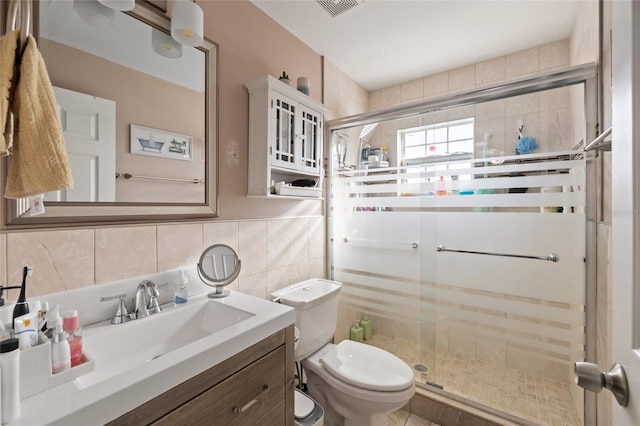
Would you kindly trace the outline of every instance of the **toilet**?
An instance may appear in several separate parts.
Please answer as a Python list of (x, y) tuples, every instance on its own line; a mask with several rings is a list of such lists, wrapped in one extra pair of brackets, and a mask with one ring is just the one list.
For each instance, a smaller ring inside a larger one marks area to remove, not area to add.
[(353, 426), (386, 425), (386, 414), (403, 407), (415, 393), (414, 373), (408, 365), (393, 354), (367, 344), (346, 340), (337, 344), (331, 343), (337, 324), (338, 299), (341, 283), (323, 279), (309, 279), (272, 293), (272, 298), (295, 309), (295, 332), (297, 340), (294, 345), (294, 361), (302, 363), (307, 379), (308, 394), (324, 408), (324, 424), (329, 426), (340, 425)]

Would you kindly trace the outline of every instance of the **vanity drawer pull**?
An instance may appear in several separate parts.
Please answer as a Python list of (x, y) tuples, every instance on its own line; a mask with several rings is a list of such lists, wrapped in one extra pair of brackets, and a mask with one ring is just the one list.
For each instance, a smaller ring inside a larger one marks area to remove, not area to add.
[(258, 400), (269, 392), (269, 387), (266, 383), (265, 385), (264, 383), (262, 392), (254, 399), (248, 402), (248, 403), (241, 407), (234, 406), (233, 408), (233, 412), (236, 413), (242, 413), (248, 409), (257, 402), (258, 402)]

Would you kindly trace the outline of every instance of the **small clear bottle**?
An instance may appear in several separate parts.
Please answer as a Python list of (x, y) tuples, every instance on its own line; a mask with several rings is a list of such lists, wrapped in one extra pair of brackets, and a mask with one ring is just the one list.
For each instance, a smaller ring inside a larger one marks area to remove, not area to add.
[(71, 354), (71, 367), (74, 367), (82, 362), (82, 331), (78, 315), (77, 310), (71, 310), (65, 312), (63, 315), (63, 329), (67, 334), (67, 339), (69, 343)]
[(63, 331), (62, 324), (58, 323), (53, 332), (53, 339), (51, 347), (51, 360), (52, 374), (56, 374), (71, 368), (71, 352), (69, 343), (65, 332)]
[(179, 281), (175, 285), (174, 302), (175, 306), (184, 304), (188, 302), (188, 281), (184, 270), (181, 270), (181, 276)]

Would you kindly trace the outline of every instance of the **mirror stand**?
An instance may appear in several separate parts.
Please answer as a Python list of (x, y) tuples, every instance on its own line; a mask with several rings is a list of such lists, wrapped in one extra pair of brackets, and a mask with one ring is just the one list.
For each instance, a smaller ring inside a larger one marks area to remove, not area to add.
[(202, 254), (197, 265), (198, 275), (203, 282), (212, 287), (216, 287), (214, 291), (208, 294), (208, 298), (222, 298), (229, 295), (230, 291), (223, 288), (231, 283), (238, 277), (241, 267), (241, 262), (237, 254), (231, 247), (221, 244), (216, 244), (207, 248)]

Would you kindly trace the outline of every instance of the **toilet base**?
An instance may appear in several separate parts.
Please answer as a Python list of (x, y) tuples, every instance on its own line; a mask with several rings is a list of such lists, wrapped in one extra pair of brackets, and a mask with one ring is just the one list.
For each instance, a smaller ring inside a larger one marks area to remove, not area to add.
[[(327, 426), (386, 426), (386, 414), (400, 408), (405, 405), (406, 401), (385, 404), (376, 402), (370, 402), (354, 399), (352, 395), (343, 394), (330, 386), (318, 375), (308, 369), (305, 370), (307, 377), (308, 394), (318, 403), (324, 408), (324, 424)], [(413, 387), (410, 391), (409, 400), (415, 391)]]

